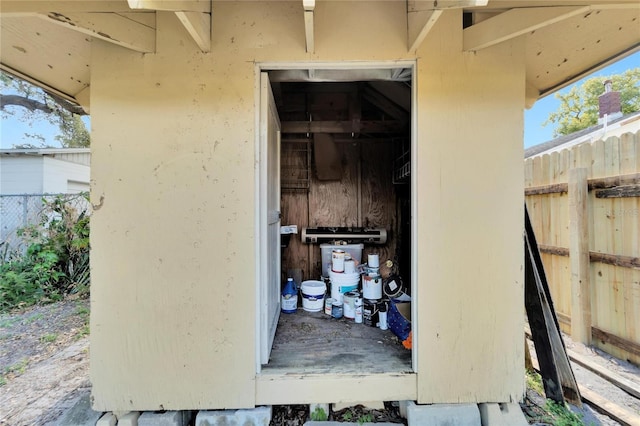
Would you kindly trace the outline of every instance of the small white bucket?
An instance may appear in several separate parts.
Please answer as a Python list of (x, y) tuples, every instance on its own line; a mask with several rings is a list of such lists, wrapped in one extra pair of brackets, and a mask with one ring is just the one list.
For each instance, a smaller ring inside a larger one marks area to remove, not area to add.
[(303, 310), (310, 312), (320, 312), (324, 307), (324, 297), (326, 290), (325, 282), (313, 280), (308, 281), (303, 281), (301, 285), (302, 303)]

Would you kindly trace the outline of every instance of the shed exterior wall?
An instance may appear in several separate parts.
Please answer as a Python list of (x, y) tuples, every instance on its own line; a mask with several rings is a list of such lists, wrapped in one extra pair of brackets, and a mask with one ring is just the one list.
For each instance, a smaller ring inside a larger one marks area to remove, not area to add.
[[(143, 55), (94, 40), (92, 59), (92, 251), (91, 375), (95, 410), (137, 410), (253, 407), (256, 400), (256, 177), (256, 63), (296, 62), (373, 61), (416, 59), (406, 54), (406, 10), (403, 2), (372, 2), (366, 5), (367, 19), (361, 19), (363, 4), (356, 2), (319, 2), (316, 8), (316, 54), (305, 54), (302, 12), (298, 3), (215, 2), (214, 6), (212, 52), (201, 54), (173, 14), (157, 13), (157, 53)], [(461, 12), (449, 11), (418, 56), (418, 201), (417, 212), (418, 376), (418, 402), (511, 401), (522, 395), (522, 354), (522, 145), (524, 90), (523, 46), (516, 41), (475, 55), (461, 53)]]

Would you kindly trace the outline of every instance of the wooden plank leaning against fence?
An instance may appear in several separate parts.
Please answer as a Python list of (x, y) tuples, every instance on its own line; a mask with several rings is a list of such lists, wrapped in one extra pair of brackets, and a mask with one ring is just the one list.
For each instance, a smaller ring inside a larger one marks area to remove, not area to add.
[(561, 327), (576, 340), (595, 345), (615, 356), (640, 365), (640, 132), (578, 145), (562, 151), (525, 159), (525, 191), (526, 201), (538, 242)]

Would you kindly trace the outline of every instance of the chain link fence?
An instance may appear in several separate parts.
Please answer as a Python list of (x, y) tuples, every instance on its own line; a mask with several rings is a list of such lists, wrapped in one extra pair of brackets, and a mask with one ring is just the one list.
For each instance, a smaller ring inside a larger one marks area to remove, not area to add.
[(43, 220), (43, 215), (51, 216), (51, 214), (46, 208), (47, 203), (53, 201), (57, 198), (62, 199), (66, 205), (74, 210), (78, 215), (84, 212), (91, 213), (91, 206), (86, 196), (86, 192), (76, 194), (32, 194), (10, 195), (0, 195), (0, 260), (5, 259), (13, 253), (23, 252), (26, 248), (18, 234), (19, 230), (28, 226), (40, 224)]

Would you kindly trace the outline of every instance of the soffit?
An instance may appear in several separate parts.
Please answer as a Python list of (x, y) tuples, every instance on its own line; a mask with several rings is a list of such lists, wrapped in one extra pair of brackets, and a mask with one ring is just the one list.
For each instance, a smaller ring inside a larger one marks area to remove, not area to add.
[(53, 88), (72, 98), (90, 85), (90, 68), (89, 63), (92, 38), (79, 32), (64, 28), (34, 16), (27, 16), (15, 17), (7, 16), (0, 19), (0, 29), (1, 33), (0, 46), (1, 58), (3, 69), (21, 76), (26, 76), (42, 85)]
[[(464, 32), (466, 50), (479, 50), (515, 37), (526, 37), (527, 96), (531, 102), (568, 84), (597, 69), (640, 49), (640, 2), (636, 0), (492, 0), (409, 0), (406, 4), (408, 16), (407, 51), (417, 49), (444, 11), (453, 7), (463, 8), (472, 18)], [(215, 28), (208, 27), (214, 3), (204, 0), (119, 0), (87, 1), (83, 0), (27, 1), (3, 0), (0, 4), (0, 62), (3, 68), (86, 105), (90, 78), (89, 60), (92, 39), (99, 38), (139, 52), (155, 52), (155, 10), (172, 10), (201, 50), (208, 51), (211, 37), (216, 37)], [(304, 5), (300, 1), (300, 19), (304, 19)], [(310, 42), (309, 34), (300, 34)], [(538, 16), (548, 17), (536, 22)], [(483, 43), (476, 42), (479, 34)]]

